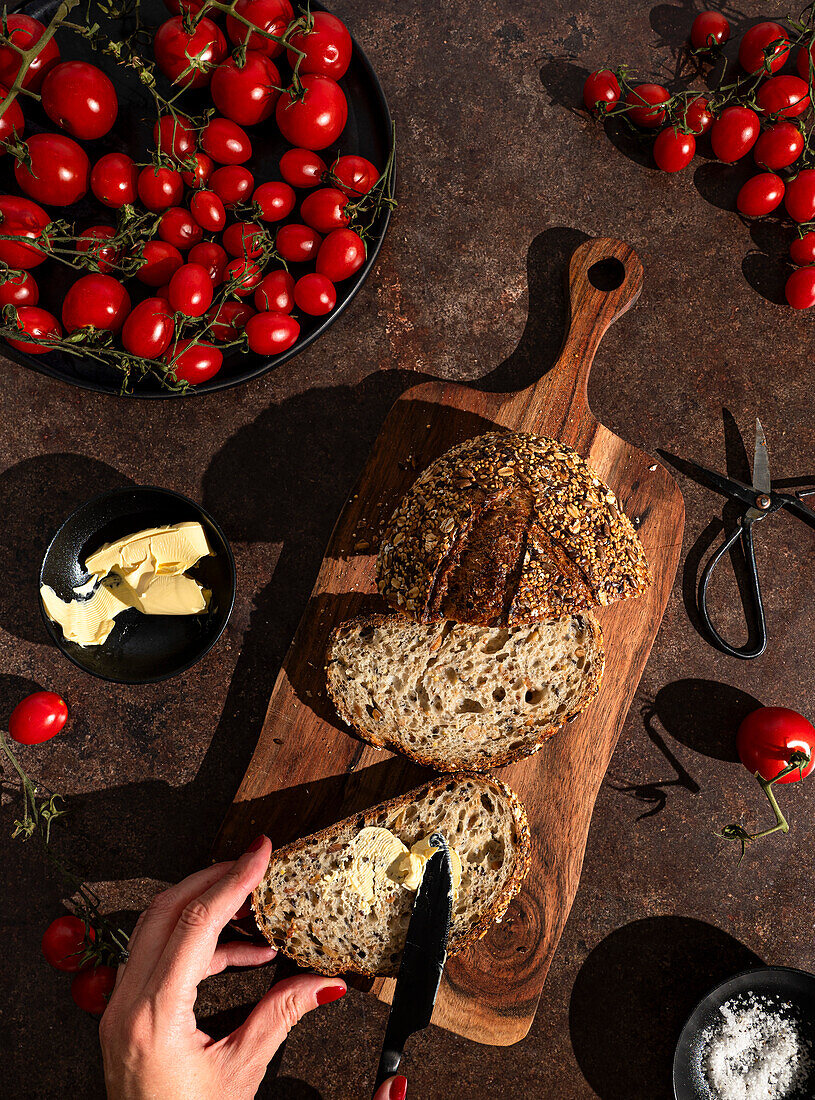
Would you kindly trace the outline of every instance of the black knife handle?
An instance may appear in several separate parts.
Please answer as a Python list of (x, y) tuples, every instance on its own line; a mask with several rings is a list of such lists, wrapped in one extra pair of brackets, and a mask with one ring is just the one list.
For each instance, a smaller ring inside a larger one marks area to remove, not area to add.
[(374, 1088), (374, 1095), (385, 1080), (395, 1075), (399, 1067), (403, 1051), (399, 1051), (387, 1048), (383, 1048), (377, 1073)]

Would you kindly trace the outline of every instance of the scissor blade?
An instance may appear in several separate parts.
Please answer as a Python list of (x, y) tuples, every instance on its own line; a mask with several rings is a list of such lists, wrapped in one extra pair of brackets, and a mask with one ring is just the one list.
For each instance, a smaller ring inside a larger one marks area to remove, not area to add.
[(767, 444), (764, 432), (760, 419), (756, 418), (756, 433), (752, 480), (753, 486), (759, 493), (769, 494), (771, 490), (771, 484)]
[(750, 507), (754, 507), (758, 493), (756, 489), (741, 482), (717, 473), (691, 460), (680, 458), (660, 449), (659, 454), (665, 458), (668, 462), (687, 476), (706, 485), (715, 491), (728, 498), (745, 504)]

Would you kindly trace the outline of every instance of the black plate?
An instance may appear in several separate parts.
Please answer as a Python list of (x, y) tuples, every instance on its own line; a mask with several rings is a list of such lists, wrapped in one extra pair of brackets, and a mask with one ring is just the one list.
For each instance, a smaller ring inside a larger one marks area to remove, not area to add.
[[(799, 1024), (804, 1037), (811, 1043), (815, 1053), (815, 975), (797, 969), (782, 967), (764, 967), (742, 972), (726, 980), (709, 992), (697, 1005), (680, 1034), (674, 1058), (673, 1078), (675, 1100), (709, 1100), (709, 1091), (701, 1086), (699, 1073), (700, 1057), (700, 1039), (706, 1028), (716, 1020), (719, 1008), (733, 997), (750, 993), (769, 996), (792, 1004), (791, 1013)], [(795, 1097), (808, 1098), (815, 1096), (815, 1068), (813, 1068), (804, 1087), (794, 1094)]]
[(63, 600), (72, 598), (72, 589), (89, 577), (81, 563), (103, 544), (150, 527), (197, 520), (202, 524), (213, 552), (194, 567), (194, 575), (212, 594), (207, 614), (184, 616), (146, 616), (131, 608), (116, 617), (116, 625), (105, 644), (85, 648), (64, 639), (61, 628), (50, 620), (40, 599), (40, 607), (49, 633), (60, 650), (83, 670), (107, 680), (122, 683), (150, 683), (166, 679), (191, 667), (214, 645), (226, 626), (235, 599), (236, 577), (233, 553), (220, 527), (204, 509), (190, 499), (171, 490), (149, 487), (133, 487), (105, 493), (86, 502), (70, 515), (57, 532), (46, 551), (40, 571), (40, 584), (50, 585)]
[[(163, 389), (153, 377), (135, 386), (132, 396), (162, 398), (214, 392), (259, 376), (287, 361), (310, 344), (338, 318), (368, 276), (383, 242), (391, 213), (384, 207), (368, 243), (366, 262), (353, 277), (337, 285), (337, 305), (328, 316), (314, 319), (298, 312), (302, 336), (292, 348), (271, 359), (233, 352), (226, 352), (222, 369), (212, 380), (190, 388), (182, 395)], [(96, 142), (82, 142), (92, 163), (110, 151), (124, 152), (143, 164), (155, 117), (153, 102), (133, 73), (91, 49), (73, 31), (56, 34), (63, 60), (86, 59), (104, 70), (114, 81), (119, 99), (119, 116), (112, 132)], [(389, 154), (392, 132), (391, 116), (381, 86), (364, 53), (354, 41), (351, 66), (340, 82), (348, 102), (348, 121), (336, 148), (319, 151), (329, 165), (337, 152), (361, 154), (382, 170)], [(25, 366), (86, 389), (119, 395), (122, 376), (111, 367), (57, 351), (36, 357), (0, 342), (0, 353)], [(288, 147), (272, 120), (247, 129), (254, 147), (251, 167), (257, 183), (280, 179), (279, 158)], [(41, 305), (59, 316), (64, 293), (77, 274), (63, 265), (50, 260), (32, 271), (41, 291)], [(47, 207), (52, 217), (74, 219), (80, 229), (95, 224), (113, 222), (116, 213), (103, 207), (90, 195), (70, 208)], [(24, 102), (27, 133), (59, 130), (38, 107)], [(58, 5), (58, 0), (34, 0), (17, 8), (48, 25)], [(144, 22), (155, 26), (171, 16), (161, 0), (142, 0), (140, 7)], [(206, 90), (184, 93), (178, 107), (194, 114), (210, 104)], [(10, 156), (0, 158), (0, 191), (18, 193)], [(132, 279), (126, 284), (134, 302), (155, 292)], [(295, 279), (309, 269), (306, 265), (289, 265)], [(158, 72), (162, 94), (169, 94), (170, 83)], [(85, 9), (82, 2), (69, 17), (78, 22)], [(284, 82), (289, 71), (275, 58)], [(287, 221), (299, 220), (299, 203)], [(311, 3), (312, 10), (324, 10), (319, 3)], [(309, 192), (297, 191), (299, 201)]]

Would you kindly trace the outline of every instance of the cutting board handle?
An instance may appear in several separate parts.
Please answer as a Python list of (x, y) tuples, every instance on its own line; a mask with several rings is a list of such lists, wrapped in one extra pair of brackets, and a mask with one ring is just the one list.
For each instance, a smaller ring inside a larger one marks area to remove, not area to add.
[(593, 419), (589, 411), (587, 385), (596, 350), (608, 327), (635, 303), (642, 289), (643, 271), (641, 263), (634, 249), (623, 241), (611, 238), (595, 238), (586, 241), (577, 248), (571, 258), (568, 271), (569, 320), (562, 350), (555, 364), (545, 375), (524, 392), (531, 406), (538, 406), (551, 428), (553, 414), (560, 414), (563, 427), (580, 420)]

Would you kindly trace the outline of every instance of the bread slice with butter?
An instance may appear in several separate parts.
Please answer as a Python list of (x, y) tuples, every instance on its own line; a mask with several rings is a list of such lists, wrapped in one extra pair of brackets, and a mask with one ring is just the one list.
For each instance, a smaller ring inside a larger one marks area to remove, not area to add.
[(371, 977), (393, 975), (398, 971), (406, 932), (425, 861), (434, 850), (426, 841), (435, 831), (443, 834), (452, 852), (454, 899), (448, 953), (457, 954), (481, 937), (506, 910), (528, 871), (532, 846), (525, 812), (516, 795), (503, 783), (490, 776), (455, 775), (439, 779), (274, 852), (263, 880), (252, 895), (252, 907), (259, 927), (268, 941), (302, 966), (327, 974), (352, 972)]

